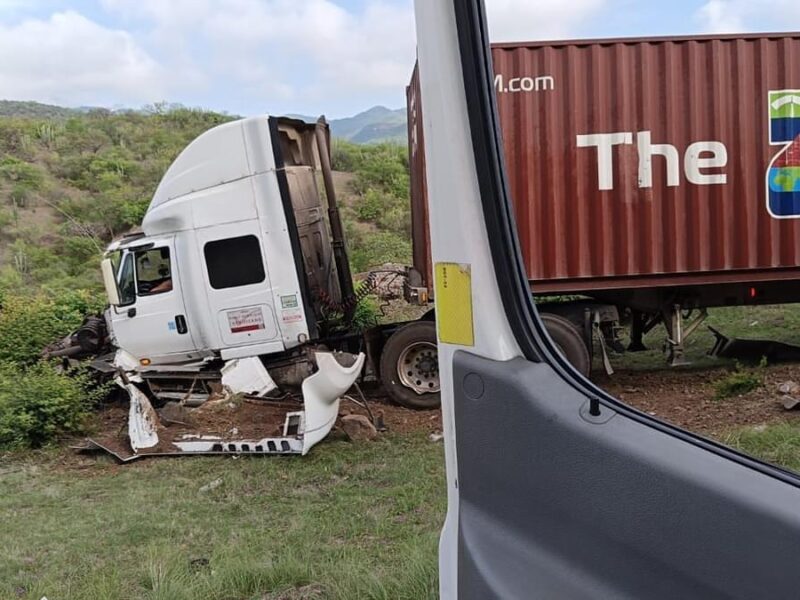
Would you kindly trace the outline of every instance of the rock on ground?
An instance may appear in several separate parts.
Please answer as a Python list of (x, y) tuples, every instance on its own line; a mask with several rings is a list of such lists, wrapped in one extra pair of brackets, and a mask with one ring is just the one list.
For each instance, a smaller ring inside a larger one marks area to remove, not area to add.
[(346, 415), (341, 418), (341, 427), (347, 436), (352, 441), (371, 440), (376, 438), (378, 433), (376, 428), (366, 416), (355, 414)]

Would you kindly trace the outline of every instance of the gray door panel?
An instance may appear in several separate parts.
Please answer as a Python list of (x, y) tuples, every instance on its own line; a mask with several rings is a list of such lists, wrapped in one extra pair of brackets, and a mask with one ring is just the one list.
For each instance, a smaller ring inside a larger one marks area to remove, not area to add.
[(599, 417), (589, 415), (587, 399), (549, 366), (520, 359), (499, 363), (461, 351), (456, 354), (454, 365), (456, 441), (458, 467), (459, 515), (458, 585), (460, 598), (703, 598), (800, 598), (800, 489), (778, 479), (601, 405)]

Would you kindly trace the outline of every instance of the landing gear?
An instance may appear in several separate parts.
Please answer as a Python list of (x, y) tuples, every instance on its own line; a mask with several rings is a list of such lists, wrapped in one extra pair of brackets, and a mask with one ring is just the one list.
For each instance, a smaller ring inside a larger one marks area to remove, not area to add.
[(670, 366), (679, 366), (689, 364), (684, 355), (685, 349), (684, 345), (685, 341), (707, 318), (707, 312), (705, 308), (699, 310), (697, 316), (689, 322), (685, 323), (692, 315), (692, 309), (685, 316), (678, 303), (662, 310), (663, 321), (668, 334), (664, 349)]

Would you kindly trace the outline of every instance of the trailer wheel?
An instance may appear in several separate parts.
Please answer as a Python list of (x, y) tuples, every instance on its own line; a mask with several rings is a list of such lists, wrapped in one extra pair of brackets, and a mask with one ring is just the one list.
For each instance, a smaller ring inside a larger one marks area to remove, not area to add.
[(571, 322), (565, 318), (551, 313), (541, 313), (541, 318), (547, 330), (561, 354), (584, 376), (588, 377), (591, 370), (591, 358), (587, 344), (578, 328)]
[(380, 373), (383, 384), (391, 399), (405, 407), (416, 409), (432, 409), (440, 407), (440, 386), (436, 328), (435, 323), (430, 321), (418, 321), (400, 328), (386, 341), (380, 361)]

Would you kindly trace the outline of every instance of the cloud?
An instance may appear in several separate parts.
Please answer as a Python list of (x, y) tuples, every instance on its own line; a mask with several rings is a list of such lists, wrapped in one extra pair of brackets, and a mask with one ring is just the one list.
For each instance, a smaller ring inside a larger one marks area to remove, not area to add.
[(746, 31), (771, 30), (787, 30), (800, 28), (800, 4), (795, 0), (708, 0), (697, 12), (695, 16), (704, 30), (713, 33), (734, 33)]
[(71, 105), (90, 104), (114, 105), (120, 103), (143, 102), (162, 97), (164, 76), (158, 64), (137, 44), (129, 33), (104, 27), (73, 11), (54, 13), (47, 20), (29, 19), (12, 26), (0, 25), (0, 56), (5, 57), (0, 63), (0, 97), (21, 100), (35, 99), (41, 101)]
[(603, 0), (575, 0), (565, 1), (547, 0), (541, 1), (519, 0), (486, 0), (491, 41), (514, 41), (567, 38), (575, 36), (579, 27), (606, 7), (607, 2)]
[[(109, 13), (127, 20), (134, 26), (144, 26), (164, 57), (183, 57), (181, 70), (194, 69), (205, 72), (208, 82), (228, 79), (242, 85), (242, 92), (255, 94), (269, 92), (282, 99), (311, 103), (322, 108), (346, 101), (351, 104), (371, 102), (366, 97), (395, 97), (400, 104), (416, 55), (415, 30), (412, 0), (366, 0), (355, 7), (336, 0), (100, 0)], [(558, 2), (519, 0), (490, 0), (488, 4), (491, 30), (494, 40), (554, 38), (574, 35), (577, 28), (606, 5), (606, 0), (577, 0)], [(199, 44), (202, 57), (192, 56), (185, 49)]]
[[(47, 18), (21, 20), (14, 25), (0, 25), (0, 56), (14, 58), (0, 62), (0, 97), (33, 99), (66, 104), (136, 105), (166, 99), (244, 114), (264, 111), (350, 113), (355, 109), (377, 103), (400, 106), (416, 55), (413, 0), (141, 0), (94, 0), (103, 11), (101, 24), (74, 11), (58, 12)], [(611, 0), (573, 0), (569, 2), (518, 0), (488, 0), (492, 40), (537, 39), (574, 36), (587, 21), (604, 9)], [(18, 6), (21, 0), (0, 0), (0, 6)]]
[(328, 98), (351, 95), (359, 88), (366, 91), (394, 89), (402, 90), (410, 73), (415, 55), (413, 14), (410, 0), (401, 3), (371, 0), (360, 10), (348, 10), (330, 0), (210, 0), (164, 2), (160, 0), (103, 0), (103, 6), (112, 13), (135, 22), (149, 24), (151, 39), (162, 48), (177, 42), (185, 49), (190, 39), (203, 45), (204, 69), (211, 72), (210, 80), (220, 76), (231, 76), (249, 86), (258, 81), (267, 82), (284, 96), (310, 94)]

